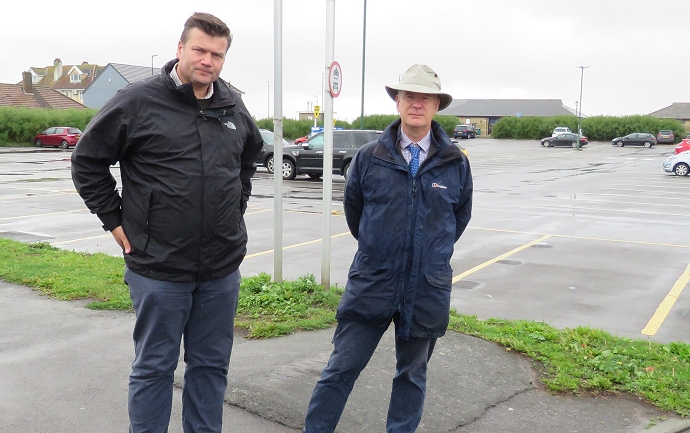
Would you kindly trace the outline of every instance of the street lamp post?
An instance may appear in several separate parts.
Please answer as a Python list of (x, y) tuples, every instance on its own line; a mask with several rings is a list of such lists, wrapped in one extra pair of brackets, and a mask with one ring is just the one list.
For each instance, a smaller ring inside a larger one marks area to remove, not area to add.
[(155, 54), (153, 55), (151, 55), (151, 75), (154, 75), (154, 57), (155, 57), (159, 56)]
[(267, 112), (268, 114), (267, 119), (269, 119), (271, 118), (270, 111), (270, 80), (267, 80)]
[(362, 68), (361, 100), (360, 126), (361, 131), (364, 129), (364, 94), (365, 72), (366, 46), (366, 18), (367, 0), (364, 0), (363, 19), (363, 29)]
[(581, 137), (582, 135), (581, 131), (582, 109), (582, 95), (583, 81), (583, 77), (584, 69), (591, 67), (589, 66), (579, 66), (577, 67), (581, 69), (581, 77), (580, 94), (579, 103), (578, 126), (578, 140), (577, 149), (580, 149), (581, 145)]

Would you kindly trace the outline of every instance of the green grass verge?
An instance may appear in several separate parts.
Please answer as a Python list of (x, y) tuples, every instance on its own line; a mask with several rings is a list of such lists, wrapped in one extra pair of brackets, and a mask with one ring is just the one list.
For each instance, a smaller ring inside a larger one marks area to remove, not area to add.
[[(123, 282), (124, 262), (122, 258), (100, 253), (93, 254), (62, 250), (45, 243), (28, 244), (0, 238), (0, 279), (9, 282), (29, 286), (57, 299), (66, 300), (86, 299), (90, 301), (86, 306), (92, 309), (133, 310), (128, 288)], [(335, 309), (343, 290), (335, 286), (325, 292), (311, 274), (297, 280), (280, 283), (273, 282), (267, 273), (242, 279), (236, 324), (250, 338), (264, 338), (288, 334), (300, 329), (323, 329), (335, 324)]]
[[(542, 373), (541, 380), (550, 391), (564, 393), (629, 393), (643, 398), (660, 408), (690, 417), (690, 345), (683, 343), (660, 344), (649, 341), (616, 337), (602, 331), (583, 327), (574, 329), (557, 329), (540, 322), (494, 319), (482, 320), (452, 312), (449, 329), (494, 342), (536, 360)], [(64, 300), (85, 299), (92, 301), (86, 306), (95, 309), (113, 309), (131, 311), (131, 303), (126, 285), (122, 282), (124, 266), (122, 258), (99, 253), (92, 254), (61, 250), (44, 243), (28, 244), (0, 238), (0, 280), (30, 286), (48, 295)], [(274, 282), (268, 274), (242, 278), (236, 325), (250, 338), (262, 338), (278, 336), (301, 330), (327, 328), (335, 323), (335, 310), (343, 289), (336, 286), (325, 292), (311, 274), (294, 281)]]
[(675, 412), (683, 416), (690, 416), (690, 345), (683, 343), (662, 344), (644, 340), (617, 337), (603, 331), (584, 327), (573, 329), (557, 329), (541, 322), (493, 319), (479, 320), (473, 316), (465, 316), (452, 313), (449, 329), (495, 342), (511, 350), (524, 354), (540, 363), (542, 367), (541, 380), (550, 391), (572, 393), (624, 392), (643, 397), (661, 409)]

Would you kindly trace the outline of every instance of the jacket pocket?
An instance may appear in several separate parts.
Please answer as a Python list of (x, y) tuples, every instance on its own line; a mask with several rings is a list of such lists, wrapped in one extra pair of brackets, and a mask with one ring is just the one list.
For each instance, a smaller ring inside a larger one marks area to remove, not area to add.
[(345, 291), (341, 299), (336, 316), (339, 320), (350, 320), (360, 322), (372, 322), (386, 319), (390, 316), (397, 291), (398, 277), (392, 268), (352, 268), (349, 273)]
[(452, 269), (448, 266), (443, 264), (443, 267), (435, 267), (425, 269), (423, 278), (420, 278), (416, 294), (414, 307), (413, 320), (415, 330), (414, 334), (420, 333), (426, 335), (443, 333), (447, 327), (449, 321), (450, 299), (452, 284)]
[(123, 229), (132, 247), (132, 254), (139, 255), (143, 254), (146, 248), (150, 234), (149, 230), (150, 218), (150, 212), (152, 196), (151, 189), (141, 192), (141, 197), (135, 200), (128, 196), (123, 197), (122, 206), (122, 219)]

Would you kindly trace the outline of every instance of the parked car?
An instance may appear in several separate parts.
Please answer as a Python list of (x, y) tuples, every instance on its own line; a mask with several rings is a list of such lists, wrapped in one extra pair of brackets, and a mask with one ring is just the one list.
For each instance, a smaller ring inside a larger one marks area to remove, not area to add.
[[(305, 174), (314, 179), (320, 179), (323, 174), (323, 163), (324, 133), (320, 132), (312, 136), (299, 146), (295, 146), (283, 152), (282, 179), (291, 180), (301, 174)], [(347, 177), (350, 163), (359, 148), (370, 142), (378, 140), (382, 131), (368, 130), (334, 130), (333, 135), (333, 174), (339, 174)]]
[(476, 138), (476, 131), (473, 125), (460, 124), (455, 127), (453, 133), (455, 138), (462, 138), (467, 139), (472, 138)]
[(657, 143), (670, 143), (670, 144), (674, 143), (675, 139), (673, 132), (674, 131), (668, 130), (660, 130), (658, 134), (657, 135)]
[(678, 154), (682, 152), (690, 150), (690, 136), (688, 136), (675, 146), (675, 154)]
[[(573, 148), (577, 148), (578, 135), (574, 133), (565, 133), (557, 135), (556, 137), (547, 137), (541, 140), (541, 145), (545, 147), (560, 146), (569, 146)], [(588, 145), (587, 137), (582, 136), (579, 137), (580, 141), (580, 146)]]
[(64, 149), (75, 146), (83, 133), (80, 129), (73, 127), (50, 127), (34, 137), (34, 144), (39, 147), (46, 146), (60, 147)]
[(654, 146), (657, 142), (655, 137), (651, 134), (647, 133), (632, 133), (622, 137), (617, 137), (612, 140), (612, 145), (617, 145), (615, 146), (622, 147), (628, 145), (642, 145), (647, 148)]
[(555, 137), (561, 134), (568, 133), (573, 133), (573, 131), (568, 127), (560, 126), (562, 127), (556, 127), (552, 132), (552, 137)]
[(309, 135), (305, 135), (307, 136), (300, 137), (294, 140), (294, 144), (301, 144), (307, 141), (309, 137)]
[[(272, 131), (264, 129), (259, 129), (264, 142), (262, 149), (257, 156), (255, 163), (260, 166), (264, 166), (270, 173), (274, 172), (273, 162), (274, 146), (274, 134)], [(283, 144), (283, 149), (296, 147), (283, 138), (282, 142)]]
[(671, 156), (670, 156), (664, 161), (663, 166), (664, 171), (671, 173), (674, 173), (679, 176), (687, 176), (690, 172), (690, 151), (685, 151)]

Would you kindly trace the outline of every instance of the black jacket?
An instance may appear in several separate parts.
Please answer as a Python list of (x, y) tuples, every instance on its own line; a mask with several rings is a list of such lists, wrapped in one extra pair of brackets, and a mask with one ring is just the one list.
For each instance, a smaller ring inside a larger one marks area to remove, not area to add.
[[(121, 225), (132, 246), (132, 253), (125, 255), (125, 262), (130, 269), (146, 277), (167, 281), (203, 281), (223, 277), (238, 268), (246, 252), (247, 236), (243, 216), (251, 191), (251, 178), (256, 170), (254, 160), (263, 143), (259, 131), (239, 96), (222, 80), (215, 81), (210, 106), (202, 111), (189, 84), (177, 87), (168, 74), (178, 61), (174, 60), (165, 65), (160, 75), (132, 84), (119, 91), (92, 119), (72, 154), (72, 178), (87, 207), (102, 220), (104, 230), (111, 230)], [(109, 167), (119, 162), (122, 196), (118, 193), (116, 182)]]

